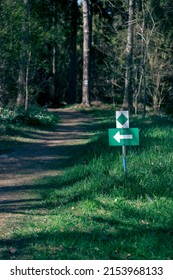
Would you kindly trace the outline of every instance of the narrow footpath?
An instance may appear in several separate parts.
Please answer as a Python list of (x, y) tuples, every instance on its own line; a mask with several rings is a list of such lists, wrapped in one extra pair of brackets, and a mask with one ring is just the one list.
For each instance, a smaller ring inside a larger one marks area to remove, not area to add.
[(93, 129), (91, 125), (92, 119), (89, 114), (63, 109), (53, 110), (60, 116), (60, 122), (53, 131), (48, 130), (28, 131), (27, 137), (24, 142), (22, 142), (8, 154), (2, 155), (0, 157), (0, 239), (7, 239), (11, 237), (15, 228), (15, 224), (22, 219), (25, 213), (41, 200), (39, 193), (34, 191), (35, 186), (34, 182), (48, 177), (57, 175), (60, 172), (66, 167), (67, 163), (72, 162), (81, 145), (87, 143), (94, 133)]

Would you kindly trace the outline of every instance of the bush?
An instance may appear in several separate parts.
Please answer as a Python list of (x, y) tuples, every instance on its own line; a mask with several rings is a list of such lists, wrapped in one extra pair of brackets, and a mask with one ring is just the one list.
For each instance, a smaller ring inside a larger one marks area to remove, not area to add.
[(0, 118), (0, 122), (4, 124), (22, 124), (32, 126), (46, 126), (55, 125), (58, 121), (58, 116), (39, 107), (33, 106), (25, 110), (23, 108), (19, 108), (13, 111), (8, 109), (4, 109), (1, 111)]

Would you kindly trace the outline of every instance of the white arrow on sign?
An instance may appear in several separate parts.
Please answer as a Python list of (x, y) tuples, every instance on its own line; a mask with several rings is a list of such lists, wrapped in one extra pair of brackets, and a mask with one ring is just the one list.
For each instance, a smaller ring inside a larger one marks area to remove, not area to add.
[(121, 135), (119, 131), (114, 135), (113, 139), (114, 138), (119, 144), (120, 142), (120, 140), (125, 139), (133, 139), (133, 135), (132, 134), (126, 135)]

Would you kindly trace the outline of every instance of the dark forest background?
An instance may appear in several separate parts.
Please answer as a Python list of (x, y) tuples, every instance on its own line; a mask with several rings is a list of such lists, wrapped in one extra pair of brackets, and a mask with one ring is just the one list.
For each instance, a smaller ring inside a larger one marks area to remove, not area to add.
[(3, 108), (7, 106), (11, 108), (22, 106), (27, 109), (29, 105), (38, 104), (42, 106), (58, 107), (65, 104), (83, 103), (84, 106), (90, 106), (92, 101), (116, 104), (137, 111), (142, 109), (145, 113), (147, 106), (156, 111), (163, 109), (170, 113), (173, 109), (173, 0), (129, 0), (124, 1), (118, 0), (86, 0), (82, 1), (72, 0), (0, 0), (0, 107)]

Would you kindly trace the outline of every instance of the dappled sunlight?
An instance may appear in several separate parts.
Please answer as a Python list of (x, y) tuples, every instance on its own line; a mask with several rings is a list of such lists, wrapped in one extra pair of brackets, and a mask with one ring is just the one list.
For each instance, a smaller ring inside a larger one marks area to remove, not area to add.
[[(78, 112), (72, 112), (60, 110), (59, 113), (62, 121), (61, 125), (57, 126), (56, 130), (52, 131), (44, 131), (29, 129), (23, 131), (23, 135), (16, 136), (12, 136), (11, 139), (15, 141), (22, 142), (21, 146), (18, 145), (16, 149), (9, 154), (1, 158), (0, 168), (2, 175), (0, 179), (0, 185), (10, 184), (15, 184), (15, 179), (17, 184), (23, 181), (28, 181), (28, 177), (27, 173), (33, 173), (33, 179), (35, 179), (38, 172), (38, 179), (42, 176), (41, 174), (46, 172), (50, 169), (52, 169), (52, 165), (56, 165), (57, 170), (57, 163), (61, 169), (62, 165), (62, 161), (66, 161), (73, 157), (75, 152), (78, 148), (78, 144), (79, 145), (87, 144), (93, 134), (93, 131), (89, 130), (85, 127), (85, 123), (90, 122), (90, 116), (87, 117), (82, 114)], [(72, 149), (69, 147), (74, 147)], [(13, 180), (13, 183), (10, 181)]]
[[(6, 169), (5, 186), (0, 187), (2, 198), (0, 206), (0, 218), (4, 215), (1, 224), (2, 229), (9, 228), (8, 234), (1, 230), (0, 255), (2, 259), (113, 259), (172, 259), (173, 240), (172, 219), (173, 214), (172, 191), (172, 156), (170, 152), (172, 148), (170, 122), (165, 129), (164, 124), (156, 126), (153, 120), (145, 126), (145, 120), (135, 118), (136, 126), (140, 128), (140, 147), (128, 148), (128, 173), (124, 176), (121, 164), (121, 149), (108, 147), (107, 130), (103, 130), (109, 124), (98, 120), (92, 123), (90, 117), (88, 123), (83, 124), (59, 126), (50, 135), (41, 131), (32, 133), (32, 140), (43, 137), (44, 143), (32, 143), (22, 144), (19, 150), (7, 154), (7, 158), (2, 158), (7, 168), (9, 159), (11, 160), (11, 169)], [(165, 142), (159, 140), (160, 130), (166, 137)], [(100, 134), (95, 132), (100, 130), (104, 132)], [(11, 182), (14, 177), (16, 185)], [(65, 112), (67, 118), (69, 113)], [(4, 217), (9, 217), (7, 221)]]
[[(35, 209), (35, 215), (40, 208), (43, 210), (44, 206), (40, 200), (40, 190), (46, 189), (45, 179), (57, 177), (62, 174), (62, 169), (66, 166), (73, 163), (73, 159), (80, 149), (90, 141), (95, 132), (91, 127), (87, 125), (92, 120), (90, 115), (86, 115), (82, 113), (65, 110), (54, 110), (61, 117), (61, 123), (56, 126), (52, 131), (48, 130), (44, 130), (22, 127), (20, 132), (10, 136), (11, 146), (10, 150), (1, 155), (0, 166), (0, 194), (0, 219), (3, 216), (0, 223), (1, 227), (0, 236), (4, 235), (4, 238), (8, 238), (12, 235), (18, 223), (20, 224), (25, 216)], [(9, 229), (8, 237), (4, 231), (7, 225)], [(35, 183), (38, 181), (43, 182), (38, 185)]]
[[(57, 174), (61, 174), (60, 170), (59, 172), (55, 170), (37, 170), (33, 171), (32, 169), (27, 169), (23, 174), (17, 173), (16, 175), (15, 171), (12, 173), (6, 173), (6, 177), (4, 179), (0, 179), (0, 193), (2, 188), (3, 188), (3, 192), (5, 196), (6, 195), (4, 187), (7, 187), (7, 191), (8, 191), (8, 187), (13, 186), (19, 186), (25, 184), (29, 184), (34, 183), (35, 180), (39, 180), (46, 177), (57, 176)], [(10, 171), (12, 172), (12, 170)], [(0, 200), (1, 202), (1, 198)]]

